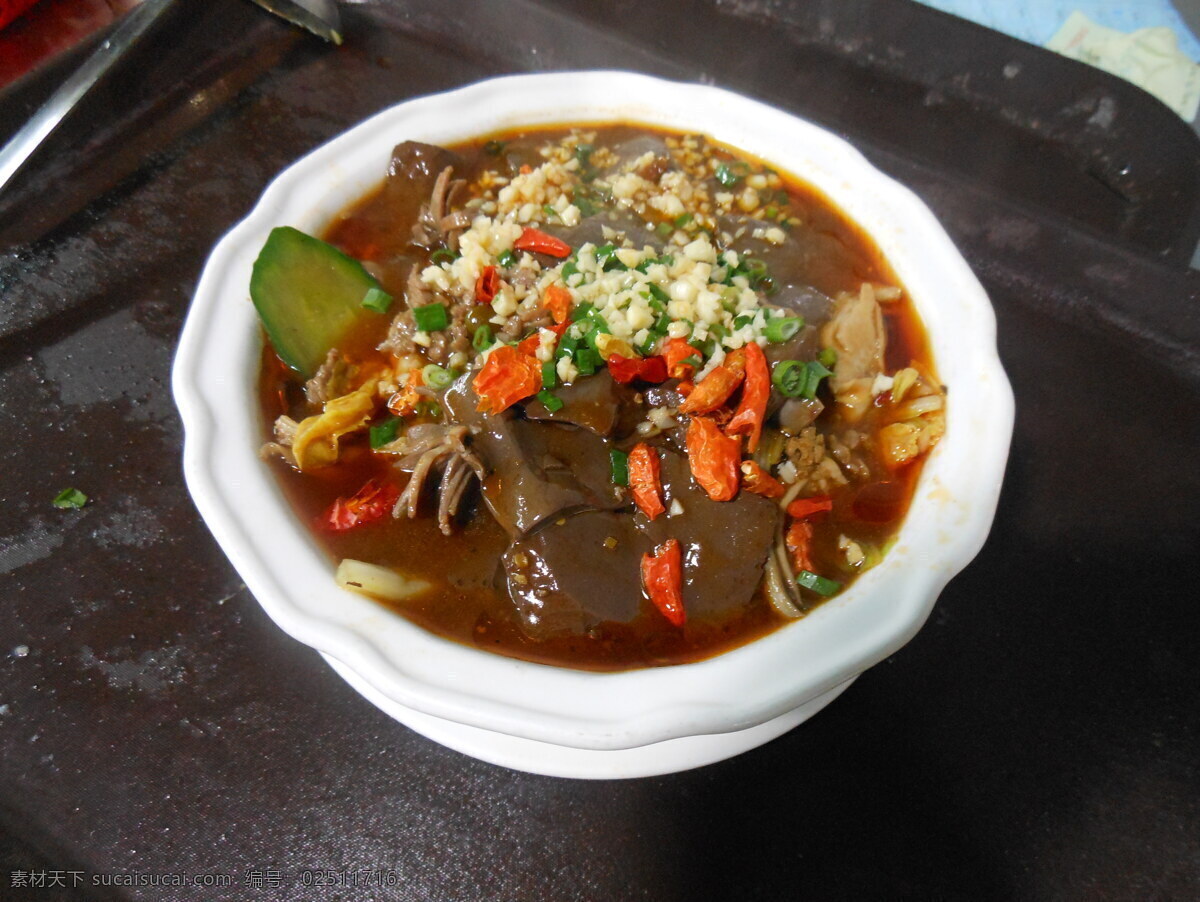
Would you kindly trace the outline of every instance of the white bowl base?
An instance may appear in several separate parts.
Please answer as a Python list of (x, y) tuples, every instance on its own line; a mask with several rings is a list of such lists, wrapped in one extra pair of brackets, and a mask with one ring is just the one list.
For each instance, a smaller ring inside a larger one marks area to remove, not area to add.
[(629, 749), (596, 750), (567, 747), (504, 734), (453, 722), (410, 709), (385, 696), (346, 665), (327, 654), (321, 653), (328, 664), (359, 693), (385, 713), (426, 738), (471, 757), (515, 770), (549, 776), (585, 779), (619, 779), (645, 777), (678, 772), (725, 760), (769, 742), (813, 716), (836, 698), (855, 680), (856, 676), (780, 716), (745, 730), (723, 733), (687, 736)]

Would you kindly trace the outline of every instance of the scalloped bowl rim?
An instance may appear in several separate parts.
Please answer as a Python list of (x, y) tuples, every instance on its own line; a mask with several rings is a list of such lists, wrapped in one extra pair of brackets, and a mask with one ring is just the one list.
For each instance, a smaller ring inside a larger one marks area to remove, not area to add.
[[(492, 731), (577, 748), (628, 749), (677, 737), (742, 730), (774, 718), (843, 682), (895, 652), (920, 629), (945, 583), (975, 557), (991, 528), (1012, 433), (1014, 399), (996, 352), (994, 313), (980, 284), (933, 215), (914, 194), (877, 170), (848, 143), (818, 126), (745, 97), (709, 86), (672, 82), (639, 74), (601, 71), (506, 76), (406, 102), (382, 111), (293, 163), (270, 184), (253, 210), (214, 247), (198, 284), (173, 367), (172, 386), (185, 428), (185, 480), (203, 519), (255, 597), (278, 626), (301, 642), (339, 659), (384, 696), (419, 712)], [(262, 344), (248, 290), (250, 268), (270, 228), (285, 224), (313, 232), (382, 181), (393, 146), (406, 138), (444, 144), (521, 125), (629, 121), (706, 134), (758, 157), (816, 187), (873, 238), (908, 291), (924, 321), (939, 374), (949, 387), (946, 436), (928, 458), (896, 545), (881, 563), (813, 613), (749, 644), (702, 662), (613, 673), (586, 672), (515, 660), (439, 638), (381, 606), (335, 587), (332, 562), (293, 513), (274, 476), (257, 456), (263, 425), (253, 397)]]

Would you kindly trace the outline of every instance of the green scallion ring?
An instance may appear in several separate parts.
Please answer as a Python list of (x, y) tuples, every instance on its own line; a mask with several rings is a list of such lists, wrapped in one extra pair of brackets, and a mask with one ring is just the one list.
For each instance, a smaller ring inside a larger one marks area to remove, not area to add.
[(448, 387), (452, 383), (455, 375), (449, 370), (436, 364), (428, 364), (422, 370), (422, 378), (425, 385), (435, 390), (441, 390)]
[(481, 353), (491, 347), (494, 342), (494, 337), (492, 328), (488, 325), (481, 325), (474, 332), (472, 344), (475, 350)]
[(768, 341), (772, 343), (782, 343), (794, 337), (803, 327), (805, 323), (803, 317), (785, 317), (772, 318), (767, 322), (764, 333)]
[(808, 379), (807, 367), (801, 362), (797, 360), (784, 360), (775, 365), (772, 372), (772, 384), (785, 396), (791, 398), (800, 397), (807, 387)]

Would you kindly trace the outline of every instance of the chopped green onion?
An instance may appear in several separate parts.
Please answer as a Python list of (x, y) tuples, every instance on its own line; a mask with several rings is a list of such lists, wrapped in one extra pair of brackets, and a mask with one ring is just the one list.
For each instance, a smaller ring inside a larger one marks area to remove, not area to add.
[(556, 412), (564, 406), (564, 401), (548, 390), (543, 389), (536, 396), (539, 401), (551, 412)]
[(377, 449), (395, 440), (402, 421), (397, 417), (392, 417), (379, 424), (371, 426), (369, 430), (369, 441), (371, 449)]
[(543, 204), (543, 211), (547, 217), (555, 218), (562, 220), (557, 210), (549, 204)]
[(621, 270), (622, 271), (629, 269), (616, 255), (617, 249), (613, 243), (608, 243), (596, 249), (596, 256), (597, 262), (601, 264), (601, 268), (605, 271)]
[(484, 145), (484, 152), (492, 156), (499, 156), (503, 151), (507, 142), (504, 142), (496, 140), (489, 140)]
[(815, 399), (821, 380), (831, 375), (831, 371), (817, 360), (810, 361), (806, 364), (807, 378), (807, 384), (804, 393), (804, 397), (810, 400)]
[(556, 355), (560, 357), (566, 356), (569, 357), (574, 357), (576, 351), (579, 346), (579, 339), (567, 334), (559, 340), (556, 351)]
[(708, 328), (710, 335), (722, 340), (730, 335), (730, 330), (721, 323), (711, 323)]
[(557, 379), (556, 365), (554, 360), (542, 362), (542, 383), (544, 389), (551, 389), (555, 387)]
[(772, 384), (784, 395), (791, 398), (799, 397), (807, 384), (807, 372), (804, 364), (796, 360), (784, 360), (775, 365), (772, 372)]
[(475, 331), (472, 343), (475, 350), (481, 353), (491, 347), (494, 342), (494, 336), (492, 328), (489, 325), (485, 324), (478, 327)]
[(688, 212), (678, 216), (674, 219), (673, 224), (676, 229), (681, 229), (685, 227), (693, 221), (694, 217), (692, 213)]
[(768, 278), (768, 269), (767, 265), (764, 261), (754, 258), (744, 258), (741, 262), (742, 268), (749, 279), (752, 287), (757, 287), (764, 279)]
[(415, 323), (420, 331), (428, 332), (444, 330), (449, 324), (449, 318), (446, 305), (438, 303), (419, 306), (412, 309)]
[(421, 401), (415, 407), (415, 411), (418, 416), (427, 416), (433, 418), (439, 418), (442, 414), (442, 408), (437, 402), (431, 401)]
[(817, 360), (826, 367), (831, 368), (835, 366), (838, 358), (837, 350), (831, 347), (825, 347), (817, 354)]
[(772, 343), (779, 343), (787, 341), (796, 335), (804, 325), (805, 321), (803, 317), (789, 317), (785, 316), (774, 318), (768, 321), (764, 333), (768, 341)]
[(506, 249), (496, 257), (498, 264), (506, 268), (512, 267), (517, 263), (517, 259), (516, 255), (512, 249)]
[(652, 297), (656, 300), (664, 304), (670, 302), (670, 297), (665, 290), (655, 283), (649, 283), (648, 289)]
[(674, 256), (670, 254), (664, 254), (659, 257), (657, 262), (661, 263), (665, 266), (671, 266), (674, 264), (675, 260)]
[(736, 317), (733, 324), (735, 331), (753, 323), (755, 318), (755, 314), (742, 314)]
[(594, 305), (588, 301), (575, 306), (571, 311), (570, 317), (573, 322), (577, 322), (587, 317), (594, 309)]
[(655, 231), (659, 237), (664, 238), (669, 237), (674, 230), (671, 224), (667, 222), (660, 222), (655, 226)]
[(579, 210), (582, 218), (587, 218), (593, 216), (599, 212), (599, 206), (593, 202), (593, 200), (581, 191), (576, 191), (572, 201)]
[(427, 364), (422, 371), (422, 378), (425, 385), (434, 390), (441, 390), (447, 387), (453, 382), (454, 374), (449, 370), (436, 364)]
[(599, 367), (602, 361), (598, 352), (587, 346), (582, 346), (577, 349), (574, 360), (575, 365), (581, 374), (586, 375), (594, 374)]
[(628, 485), (629, 478), (628, 471), (628, 453), (613, 448), (610, 452), (610, 459), (611, 479), (614, 484), (624, 486)]
[(680, 362), (681, 365), (688, 365), (699, 368), (703, 362), (700, 356), (694, 354), (683, 358)]
[(805, 363), (795, 360), (785, 360), (775, 365), (772, 374), (772, 384), (784, 395), (791, 398), (802, 397), (810, 400), (814, 399), (822, 379), (832, 374), (830, 370), (817, 360)]
[(386, 313), (391, 304), (393, 299), (391, 295), (381, 289), (376, 287), (371, 287), (366, 293), (361, 302), (361, 306), (377, 313)]
[(591, 324), (588, 330), (583, 336), (589, 347), (598, 352), (597, 341), (600, 334), (611, 334), (611, 330), (602, 315), (592, 310), (588, 318)]
[(715, 172), (715, 176), (718, 182), (727, 187), (731, 187), (736, 184), (742, 179), (742, 175), (736, 173), (732, 167), (725, 163), (720, 163)]
[(842, 588), (841, 583), (821, 576), (808, 570), (801, 570), (796, 577), (797, 584), (826, 597), (834, 594)]
[(570, 276), (579, 273), (576, 257), (573, 255), (561, 265), (561, 275), (564, 281)]
[(433, 252), (430, 256), (431, 263), (438, 264), (445, 262), (452, 262), (458, 258), (459, 254), (445, 247), (440, 247)]
[(596, 174), (596, 170), (591, 163), (590, 158), (594, 150), (594, 146), (590, 144), (578, 144), (575, 148), (575, 156), (580, 165), (579, 171), (581, 176), (585, 181), (589, 181), (594, 178)]
[(66, 488), (61, 491), (53, 500), (54, 507), (62, 509), (81, 509), (88, 501), (88, 496), (81, 491), (75, 488)]

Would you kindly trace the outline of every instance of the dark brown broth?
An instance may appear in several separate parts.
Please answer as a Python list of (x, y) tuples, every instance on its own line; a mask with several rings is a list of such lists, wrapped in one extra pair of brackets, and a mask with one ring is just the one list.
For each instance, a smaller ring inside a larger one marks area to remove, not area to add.
[[(337, 498), (356, 492), (369, 478), (396, 482), (391, 465), (369, 451), (362, 435), (345, 439), (339, 464), (300, 475), (281, 461), (271, 463), (296, 514), (310, 524), (323, 547), (335, 561), (350, 558), (373, 562), (434, 583), (435, 589), (413, 602), (388, 606), (435, 634), (464, 644), (531, 661), (590, 670), (614, 670), (701, 660), (750, 642), (788, 622), (774, 612), (759, 592), (746, 607), (718, 616), (690, 616), (683, 629), (670, 626), (644, 599), (642, 614), (629, 623), (605, 623), (584, 636), (532, 641), (519, 629), (498, 573), (508, 538), (480, 504), (459, 531), (448, 537), (439, 533), (434, 518), (393, 519), (337, 533), (320, 528), (319, 518)], [(812, 286), (831, 296), (843, 291), (857, 291), (861, 282), (900, 284), (872, 241), (816, 190), (780, 172), (804, 223), (796, 229), (814, 260), (805, 275)], [(409, 245), (406, 234), (423, 198), (400, 200), (383, 185), (339, 216), (322, 237), (350, 255), (376, 263), (385, 290), (402, 299), (409, 266), (420, 258)], [(837, 536), (845, 531), (862, 540), (883, 546), (896, 531), (908, 506), (921, 465), (919, 461), (898, 470), (883, 488), (875, 488), (856, 505), (861, 486), (852, 483), (834, 493), (835, 508), (815, 532), (812, 556), (817, 569), (837, 570)], [(934, 372), (923, 328), (907, 297), (884, 306), (888, 372), (913, 363), (929, 374)], [(306, 416), (300, 383), (266, 345), (263, 355), (260, 399), (266, 434), (277, 415)], [(450, 147), (467, 161), (468, 178), (494, 161), (483, 150), (488, 139), (544, 142), (570, 133), (570, 127), (509, 133)], [(376, 349), (389, 319), (372, 316), (337, 345), (344, 355), (361, 362), (384, 358)], [(585, 127), (601, 132), (606, 143), (643, 133), (670, 134), (637, 126)], [(855, 515), (856, 509), (886, 520), (872, 523)]]

